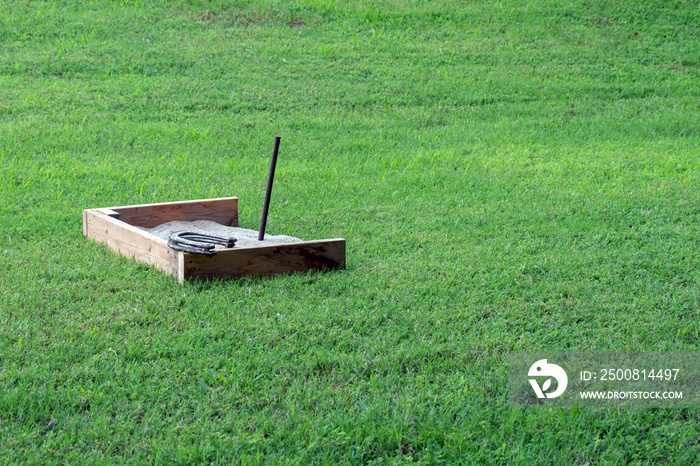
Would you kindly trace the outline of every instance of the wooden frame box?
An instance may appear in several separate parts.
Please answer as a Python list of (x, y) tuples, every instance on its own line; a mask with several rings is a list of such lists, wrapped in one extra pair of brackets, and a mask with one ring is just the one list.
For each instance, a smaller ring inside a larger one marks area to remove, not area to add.
[(166, 240), (137, 227), (152, 228), (169, 221), (185, 221), (210, 220), (228, 226), (238, 227), (238, 197), (223, 198), (91, 209), (83, 210), (83, 233), (87, 238), (106, 245), (110, 249), (126, 257), (133, 257), (175, 276), (180, 283), (194, 279), (208, 279), (218, 277), (231, 278), (249, 275), (271, 275), (279, 273), (345, 268), (345, 242), (343, 238), (277, 244), (217, 249), (217, 254), (209, 258), (202, 255), (175, 251), (168, 247)]

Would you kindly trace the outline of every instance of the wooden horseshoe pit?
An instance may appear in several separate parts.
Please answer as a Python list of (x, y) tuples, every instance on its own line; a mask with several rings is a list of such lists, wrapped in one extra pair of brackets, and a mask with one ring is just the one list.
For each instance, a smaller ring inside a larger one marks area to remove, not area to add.
[(319, 271), (345, 268), (346, 252), (346, 242), (343, 238), (259, 245), (217, 249), (217, 254), (212, 257), (172, 250), (168, 245), (168, 240), (152, 234), (147, 230), (165, 223), (175, 221), (193, 222), (200, 220), (209, 220), (225, 226), (238, 227), (238, 197), (221, 198), (91, 209), (83, 210), (83, 233), (85, 237), (105, 245), (110, 249), (126, 257), (132, 257), (177, 277), (180, 284), (187, 280), (222, 278), (233, 278), (245, 276), (267, 276), (281, 273)]

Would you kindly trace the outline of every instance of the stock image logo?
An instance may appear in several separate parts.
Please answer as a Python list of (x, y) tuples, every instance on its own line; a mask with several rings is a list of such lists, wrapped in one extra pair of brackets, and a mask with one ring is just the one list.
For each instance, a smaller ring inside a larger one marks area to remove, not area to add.
[[(568, 378), (566, 372), (558, 365), (548, 363), (546, 358), (535, 362), (530, 368), (528, 372), (528, 377), (546, 378), (540, 387), (537, 379), (530, 378), (529, 381), (537, 397), (541, 399), (546, 398), (555, 398), (561, 395), (566, 389), (568, 382)], [(552, 377), (558, 382), (556, 388), (552, 393), (548, 392), (552, 385)]]

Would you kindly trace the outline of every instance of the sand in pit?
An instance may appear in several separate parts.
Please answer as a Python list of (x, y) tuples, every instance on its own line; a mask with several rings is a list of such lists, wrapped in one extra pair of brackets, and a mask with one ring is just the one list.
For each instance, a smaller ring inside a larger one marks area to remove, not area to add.
[(274, 236), (266, 234), (263, 241), (258, 241), (258, 231), (242, 228), (225, 226), (216, 222), (207, 220), (199, 220), (194, 222), (178, 221), (174, 221), (165, 223), (153, 228), (143, 228), (148, 232), (164, 239), (168, 240), (171, 234), (183, 231), (187, 231), (218, 236), (238, 238), (234, 247), (243, 247), (263, 245), (296, 242), (302, 241), (301, 239), (284, 235), (280, 235)]

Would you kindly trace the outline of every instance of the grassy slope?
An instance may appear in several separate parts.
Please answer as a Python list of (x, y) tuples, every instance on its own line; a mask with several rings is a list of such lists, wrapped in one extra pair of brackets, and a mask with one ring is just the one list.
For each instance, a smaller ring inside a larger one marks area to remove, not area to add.
[[(328, 2), (284, 2), (6, 2), (0, 3), (0, 229), (4, 262), (0, 275), (0, 452), (7, 461), (128, 461), (205, 462), (217, 460), (342, 461), (467, 460), (533, 463), (698, 461), (698, 411), (522, 411), (507, 404), (505, 353), (526, 349), (696, 350), (699, 338), (698, 147), (700, 140), (700, 8), (697, 1), (656, 2), (554, 1), (461, 2), (439, 1)], [(269, 231), (308, 238), (347, 237), (349, 266), (346, 272), (180, 286), (154, 270), (117, 257), (81, 238), (80, 212), (82, 208), (236, 195), (241, 198), (241, 226), (256, 228), (273, 135), (283, 136)]]

